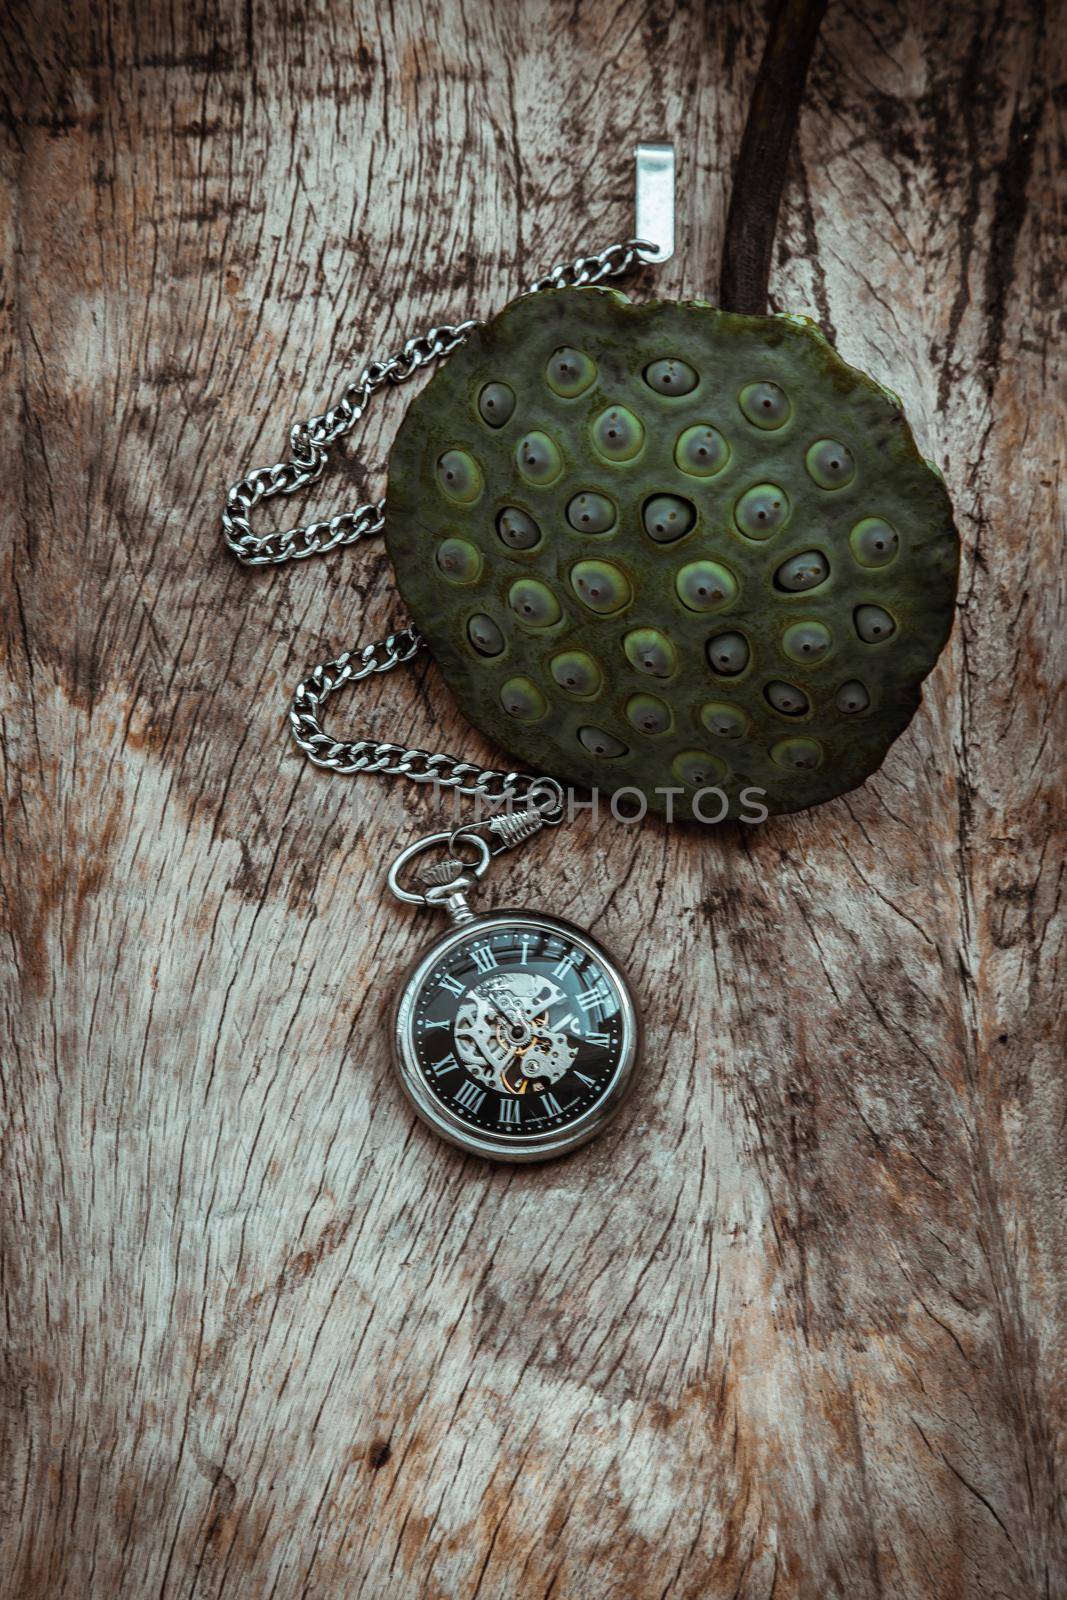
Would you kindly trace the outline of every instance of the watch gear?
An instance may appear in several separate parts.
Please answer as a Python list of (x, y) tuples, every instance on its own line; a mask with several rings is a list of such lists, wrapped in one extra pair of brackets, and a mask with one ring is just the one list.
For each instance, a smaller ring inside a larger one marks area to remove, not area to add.
[(470, 1073), (483, 1084), (513, 1095), (524, 1091), (524, 1080), (537, 1079), (553, 1084), (565, 1074), (578, 1053), (563, 1031), (547, 1027), (549, 1009), (565, 997), (561, 988), (545, 976), (523, 973), (492, 975), (472, 990), (459, 1007), (453, 1031), (456, 1051)]

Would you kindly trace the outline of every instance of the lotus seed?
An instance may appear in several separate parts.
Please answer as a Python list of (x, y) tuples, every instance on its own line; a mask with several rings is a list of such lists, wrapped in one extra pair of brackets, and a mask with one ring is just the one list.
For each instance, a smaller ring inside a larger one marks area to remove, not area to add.
[(464, 505), (472, 502), (481, 494), (483, 483), (481, 471), (473, 456), (464, 450), (454, 449), (443, 453), (437, 461), (438, 483), (447, 497)]
[(801, 716), (810, 709), (810, 701), (804, 691), (791, 684), (780, 681), (773, 681), (766, 686), (764, 693), (770, 705), (781, 714), (789, 716)]
[(630, 723), (641, 733), (651, 736), (660, 734), (668, 730), (672, 723), (672, 715), (670, 709), (664, 701), (655, 696), (644, 694), (637, 694), (630, 697), (626, 704), (626, 716)]
[(895, 632), (896, 625), (892, 616), (880, 606), (868, 604), (859, 606), (854, 613), (854, 620), (857, 634), (862, 641), (868, 643), (882, 642)]
[(688, 363), (676, 358), (664, 358), (653, 363), (645, 369), (644, 378), (649, 387), (661, 395), (684, 395), (690, 393), (696, 388), (698, 381), (698, 374)]
[(749, 663), (751, 653), (749, 644), (744, 634), (736, 631), (730, 631), (715, 636), (709, 640), (706, 649), (707, 659), (713, 671), (724, 676), (735, 676), (741, 673)]
[(593, 657), (583, 650), (561, 652), (552, 657), (550, 664), (551, 674), (557, 684), (569, 693), (579, 697), (588, 697), (596, 694), (602, 687), (603, 675), (600, 667)]
[(781, 767), (797, 771), (812, 770), (820, 765), (822, 758), (822, 748), (818, 742), (809, 738), (796, 737), (780, 740), (773, 745), (770, 752), (773, 761)]
[(616, 523), (616, 509), (614, 503), (606, 496), (589, 490), (573, 497), (566, 507), (567, 521), (576, 531), (595, 534), (609, 530)]
[(747, 385), (742, 389), (738, 398), (740, 409), (748, 421), (762, 430), (771, 431), (782, 427), (788, 420), (791, 414), (791, 404), (785, 392), (777, 385), (771, 382), (756, 382)]
[(773, 484), (758, 484), (746, 491), (737, 502), (734, 513), (735, 521), (738, 529), (752, 539), (761, 540), (769, 538), (781, 528), (789, 514), (789, 501), (783, 489)]
[(478, 399), (478, 411), (483, 421), (493, 428), (500, 428), (509, 420), (515, 409), (516, 399), (514, 391), (507, 383), (494, 382), (485, 385), (481, 390)]
[(740, 737), (746, 732), (748, 725), (748, 718), (738, 707), (722, 702), (711, 702), (701, 707), (701, 720), (708, 731), (721, 738), (735, 739)]
[(823, 582), (829, 575), (829, 562), (820, 551), (812, 550), (793, 556), (781, 564), (775, 575), (776, 588), (791, 592), (800, 592), (810, 589)]
[(467, 626), (468, 638), (475, 649), (480, 655), (492, 657), (501, 654), (505, 647), (505, 640), (502, 632), (495, 620), (483, 613), (478, 613), (471, 618)]
[(637, 670), (653, 677), (662, 678), (670, 677), (677, 669), (677, 656), (674, 646), (667, 636), (655, 628), (643, 627), (631, 631), (623, 638), (624, 651), (631, 665)]
[(537, 486), (543, 486), (552, 482), (560, 475), (563, 465), (562, 457), (558, 447), (544, 432), (535, 430), (525, 435), (516, 446), (516, 460), (520, 473), (530, 483)]
[(683, 605), (694, 612), (713, 612), (724, 608), (736, 599), (738, 591), (737, 581), (726, 567), (716, 562), (703, 560), (689, 563), (679, 570), (675, 579), (676, 592)]
[(820, 439), (809, 448), (804, 459), (809, 474), (815, 483), (823, 489), (831, 490), (843, 487), (851, 482), (855, 474), (855, 464), (851, 451), (845, 445), (830, 439)]
[(479, 577), (483, 564), (481, 555), (477, 548), (467, 540), (459, 538), (447, 538), (438, 545), (436, 556), (437, 566), (450, 581), (460, 584), (472, 583)]
[(674, 457), (676, 465), (687, 474), (698, 477), (710, 477), (720, 472), (727, 464), (730, 454), (729, 446), (721, 433), (709, 424), (696, 424), (683, 430), (676, 442)]
[(612, 461), (621, 462), (633, 459), (641, 449), (645, 435), (643, 425), (635, 415), (624, 407), (615, 405), (602, 412), (593, 423), (592, 430), (593, 442), (600, 454)]
[(504, 544), (513, 549), (531, 549), (539, 542), (541, 534), (540, 528), (532, 516), (517, 507), (505, 507), (497, 517), (497, 531)]
[(884, 519), (874, 517), (862, 519), (850, 532), (849, 541), (853, 556), (859, 565), (869, 568), (878, 568), (889, 564), (899, 552), (899, 537), (895, 529)]
[(531, 628), (546, 628), (559, 620), (561, 613), (560, 605), (552, 591), (540, 580), (532, 578), (520, 578), (513, 583), (508, 592), (509, 604), (521, 621)]
[(579, 599), (591, 610), (599, 614), (608, 615), (620, 610), (627, 604), (631, 597), (631, 586), (625, 574), (617, 567), (605, 561), (593, 559), (579, 562), (571, 569), (571, 583)]
[(615, 758), (627, 753), (627, 746), (620, 740), (609, 732), (594, 726), (585, 726), (578, 729), (578, 739), (585, 748), (593, 754), (602, 758)]
[(841, 686), (837, 693), (836, 702), (838, 710), (848, 715), (857, 714), (867, 709), (870, 704), (870, 696), (865, 686), (857, 680), (849, 680)]
[(528, 677), (521, 676), (508, 679), (500, 690), (500, 701), (507, 714), (521, 722), (530, 722), (538, 720), (546, 714), (548, 708), (546, 700), (540, 689)]
[(574, 398), (585, 392), (595, 381), (597, 374), (597, 366), (588, 355), (571, 347), (561, 347), (550, 357), (546, 372), (546, 381), (554, 393), (564, 398)]
[(816, 621), (805, 621), (793, 624), (785, 629), (782, 643), (785, 654), (795, 661), (812, 663), (821, 660), (831, 645), (831, 636), (825, 625)]
[(697, 788), (719, 784), (727, 775), (728, 771), (727, 764), (719, 758), (702, 751), (688, 750), (679, 753), (672, 762), (672, 773), (683, 784)]
[(656, 543), (671, 543), (683, 537), (691, 531), (696, 521), (696, 510), (691, 502), (681, 497), (670, 495), (656, 495), (646, 502), (643, 511), (643, 523), (646, 531)]

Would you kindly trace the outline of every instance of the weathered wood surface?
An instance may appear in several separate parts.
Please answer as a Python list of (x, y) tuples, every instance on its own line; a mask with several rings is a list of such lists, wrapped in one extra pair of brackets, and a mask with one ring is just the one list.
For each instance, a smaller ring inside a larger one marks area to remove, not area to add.
[[(818, 316), (845, 355), (899, 390), (927, 452), (947, 471), (965, 543), (958, 626), (915, 722), (875, 779), (844, 801), (743, 833), (584, 825), (507, 861), (497, 895), (553, 905), (598, 928), (629, 966), (649, 1010), (647, 1065), (630, 1109), (599, 1144), (546, 1171), (489, 1171), (414, 1127), (386, 1064), (384, 1019), (394, 980), (430, 928), (384, 899), (380, 865), (430, 814), (406, 786), (317, 774), (284, 739), (284, 699), (306, 666), (386, 627), (398, 612), (380, 550), (250, 577), (219, 551), (216, 510), (237, 469), (280, 455), (288, 422), (331, 396), (340, 372), (429, 321), (491, 308), (548, 262), (628, 228), (631, 137), (673, 134), (681, 141), (681, 251), (659, 279), (665, 294), (700, 294), (716, 282), (727, 186), (764, 37), (759, 8), (565, 5), (110, 4), (8, 8), (3, 23), (4, 850), (2, 1592), (15, 1597), (703, 1597), (1054, 1597), (1067, 1591), (1060, 1469), (1067, 1383), (1062, 969), (1063, 395), (1054, 341), (1062, 315), (1063, 14), (1021, 1), (829, 5), (785, 189), (772, 303)], [(487, 756), (457, 719), (433, 669), (386, 678), (334, 717)], [(386, 459), (400, 398), (378, 408), (312, 506), (349, 504)]]

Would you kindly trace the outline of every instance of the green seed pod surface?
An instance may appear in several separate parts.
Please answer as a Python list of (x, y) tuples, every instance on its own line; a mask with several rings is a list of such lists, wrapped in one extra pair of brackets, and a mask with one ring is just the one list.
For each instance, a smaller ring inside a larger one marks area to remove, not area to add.
[(953, 617), (958, 548), (943, 479), (922, 459), (893, 397), (840, 359), (826, 340), (803, 321), (724, 314), (705, 305), (631, 304), (615, 290), (550, 290), (515, 301), (453, 353), (407, 410), (390, 462), (385, 535), (404, 601), (468, 719), (522, 766), (579, 787), (640, 788), (652, 809), (665, 809), (659, 789), (675, 788), (674, 815), (689, 816), (705, 775), (729, 797), (729, 816), (745, 815), (749, 790), (774, 814), (796, 810), (852, 789), (876, 768), (913, 713)]

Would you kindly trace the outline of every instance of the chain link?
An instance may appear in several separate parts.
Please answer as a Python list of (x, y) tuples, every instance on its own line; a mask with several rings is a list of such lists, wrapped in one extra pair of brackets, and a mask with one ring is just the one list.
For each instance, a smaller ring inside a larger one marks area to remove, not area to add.
[[(444, 323), (408, 340), (394, 355), (368, 364), (328, 410), (291, 426), (289, 460), (251, 471), (230, 489), (220, 518), (225, 542), (236, 559), (246, 566), (276, 565), (325, 553), (382, 532), (385, 521), (385, 500), (370, 501), (328, 519), (260, 536), (252, 533), (251, 514), (265, 499), (293, 494), (319, 481), (326, 466), (329, 447), (352, 430), (380, 388), (405, 383), (424, 367), (449, 355), (465, 341), (479, 321), (472, 319), (453, 325)], [(367, 739), (337, 741), (323, 729), (319, 707), (338, 689), (411, 660), (423, 646), (422, 636), (410, 626), (316, 668), (295, 690), (289, 720), (296, 743), (315, 765), (344, 774), (374, 772), (405, 777), (416, 783), (431, 783), (491, 801), (524, 798), (553, 779), (481, 768), (450, 756)], [(656, 253), (656, 247), (641, 239), (610, 245), (597, 254), (558, 264), (522, 293), (527, 296), (550, 288), (591, 287), (625, 276)]]

